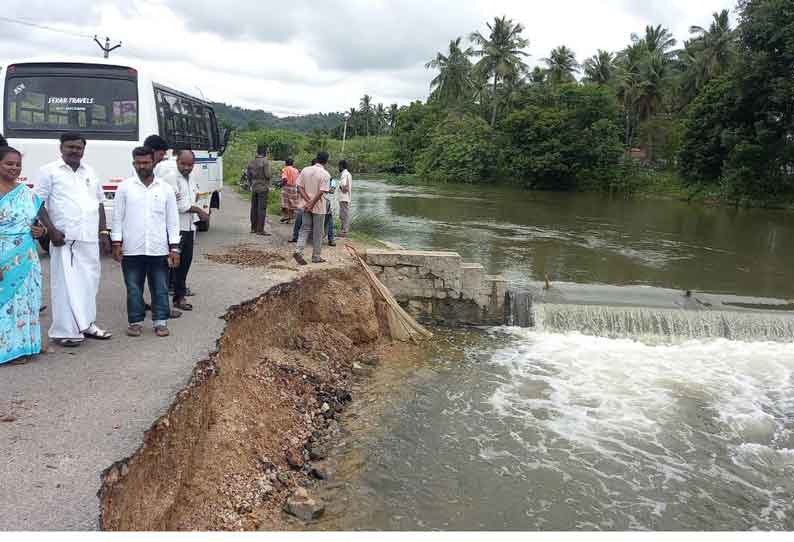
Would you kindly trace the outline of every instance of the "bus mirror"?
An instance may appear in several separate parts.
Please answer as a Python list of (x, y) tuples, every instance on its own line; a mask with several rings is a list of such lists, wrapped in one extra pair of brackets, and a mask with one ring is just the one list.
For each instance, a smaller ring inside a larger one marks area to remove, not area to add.
[(222, 128), (220, 133), (221, 145), (217, 155), (222, 156), (225, 152), (226, 148), (231, 135), (231, 130), (227, 128)]

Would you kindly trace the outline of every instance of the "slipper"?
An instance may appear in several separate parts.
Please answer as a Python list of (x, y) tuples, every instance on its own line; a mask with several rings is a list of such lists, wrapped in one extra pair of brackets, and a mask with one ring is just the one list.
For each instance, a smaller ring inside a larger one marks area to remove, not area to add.
[(112, 338), (112, 333), (102, 329), (95, 325), (97, 324), (92, 324), (87, 330), (83, 331), (84, 337), (100, 340), (107, 340)]
[(317, 264), (322, 263), (326, 263), (327, 261), (327, 260), (320, 258), (316, 260), (314, 259), (312, 259), (312, 263)]
[(132, 324), (134, 325), (129, 325), (127, 329), (127, 335), (131, 337), (140, 337), (142, 334), (142, 326), (138, 324)]
[(308, 265), (303, 255), (294, 252), (293, 257), (298, 264), (302, 266)]
[(65, 338), (63, 339), (53, 339), (55, 343), (61, 346), (66, 347), (78, 347), (83, 343), (83, 339), (75, 339)]
[(289, 219), (287, 218), (281, 218), (280, 221), (280, 223), (288, 223)]
[(155, 326), (154, 329), (155, 334), (159, 337), (167, 337), (171, 334), (170, 333), (169, 329), (165, 326)]
[(193, 308), (192, 304), (185, 302), (187, 301), (182, 300), (180, 301), (175, 301), (173, 302), (173, 306), (184, 311), (191, 311), (194, 309)]
[(169, 316), (170, 319), (173, 319), (178, 318), (182, 316), (182, 312), (181, 312), (177, 310), (171, 309)]

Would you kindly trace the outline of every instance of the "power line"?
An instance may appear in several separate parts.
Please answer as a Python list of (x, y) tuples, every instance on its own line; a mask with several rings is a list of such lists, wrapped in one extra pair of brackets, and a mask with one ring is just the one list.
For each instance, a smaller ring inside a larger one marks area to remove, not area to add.
[(82, 38), (93, 38), (94, 36), (65, 30), (24, 20), (0, 16), (0, 21), (3, 21), (46, 30), (51, 31)]

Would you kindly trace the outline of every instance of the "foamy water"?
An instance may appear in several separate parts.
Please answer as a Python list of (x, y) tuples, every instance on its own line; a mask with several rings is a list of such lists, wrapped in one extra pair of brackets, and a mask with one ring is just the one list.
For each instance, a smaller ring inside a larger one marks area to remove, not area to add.
[(794, 530), (794, 344), (779, 342), (743, 342), (712, 338), (657, 345), (623, 339), (500, 328), (487, 333), (438, 332), (433, 359), (414, 370), (377, 421), (377, 437), (358, 436), (351, 444), (363, 458), (361, 472), (346, 481), (352, 492), (347, 505), (327, 514), (327, 529), (552, 530)]
[[(637, 341), (600, 338), (575, 334), (556, 334), (515, 331), (518, 341), (494, 354), (492, 363), (507, 370), (509, 377), (495, 389), (488, 401), (494, 412), (514, 426), (522, 465), (534, 470), (557, 472), (566, 480), (565, 502), (573, 514), (581, 517), (578, 527), (607, 528), (624, 524), (627, 528), (772, 529), (792, 528), (794, 507), (794, 345), (768, 342), (747, 343), (727, 340), (691, 341), (676, 345), (651, 346)], [(542, 520), (543, 509), (527, 511)], [(604, 512), (601, 521), (591, 513), (598, 508)]]

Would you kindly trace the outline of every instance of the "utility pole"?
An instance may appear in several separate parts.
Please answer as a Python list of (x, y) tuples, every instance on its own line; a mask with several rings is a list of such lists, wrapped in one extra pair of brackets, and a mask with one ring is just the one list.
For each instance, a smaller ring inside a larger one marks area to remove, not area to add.
[(341, 150), (341, 158), (344, 158), (344, 151), (346, 138), (346, 134), (348, 122), (349, 117), (347, 113), (345, 113), (344, 118), (345, 119), (343, 133), (343, 138)]
[(121, 42), (112, 47), (110, 45), (110, 38), (106, 36), (104, 46), (99, 40), (95, 34), (94, 40), (103, 52), (105, 59), (109, 58), (109, 53), (114, 50), (122, 46)]

